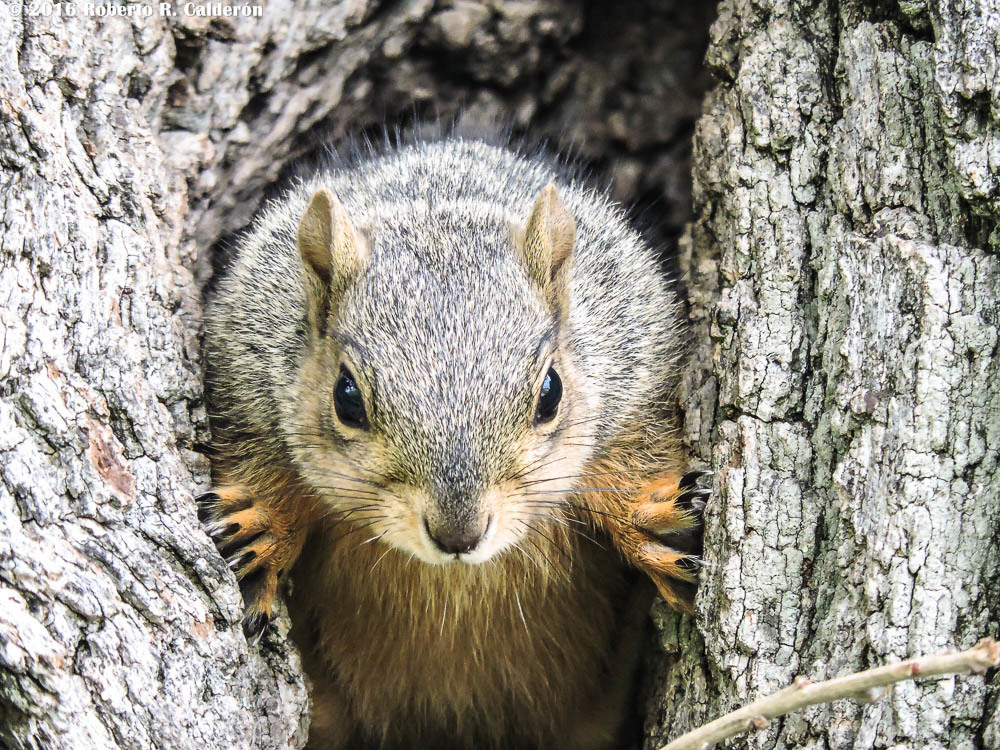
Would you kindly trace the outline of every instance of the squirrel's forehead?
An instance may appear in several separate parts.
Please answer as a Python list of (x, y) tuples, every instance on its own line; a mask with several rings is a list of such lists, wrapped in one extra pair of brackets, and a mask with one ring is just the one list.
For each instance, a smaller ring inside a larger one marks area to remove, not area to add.
[(532, 354), (552, 324), (550, 314), (539, 304), (516, 288), (487, 287), (445, 288), (439, 285), (422, 285), (417, 281), (404, 294), (390, 293), (369, 296), (355, 305), (345, 305), (342, 323), (356, 341), (367, 343), (369, 349), (394, 359), (418, 359), (445, 364), (461, 362), (467, 366), (487, 356), (517, 360)]
[(445, 317), (438, 321), (434, 331), (386, 326), (369, 328), (358, 336), (365, 348), (365, 361), (359, 364), (377, 400), (377, 412), (381, 421), (401, 421), (409, 426), (407, 434), (417, 435), (424, 425), (446, 421), (461, 433), (474, 424), (486, 430), (505, 410), (502, 405), (521, 401), (530, 396), (538, 370), (544, 363), (535, 360), (536, 343), (528, 344), (543, 335), (537, 330), (517, 336), (499, 319), (492, 328), (486, 325), (470, 326)]
[(374, 325), (406, 326), (407, 332), (434, 334), (438, 329), (437, 322), (459, 324), (469, 330), (499, 326), (504, 331), (522, 330), (525, 335), (544, 323), (551, 314), (520, 265), (510, 257), (501, 254), (480, 258), (466, 257), (449, 264), (430, 264), (411, 253), (401, 252), (391, 256), (375, 257), (348, 292), (344, 308), (345, 314)]
[(355, 289), (344, 302), (338, 326), (365, 350), (368, 365), (382, 382), (388, 383), (398, 379), (401, 389), (408, 383), (414, 386), (470, 388), (505, 380), (521, 380), (543, 364), (535, 362), (539, 344), (552, 327), (552, 317), (533, 290), (515, 284), (507, 285), (460, 279), (457, 274), (446, 280), (417, 273), (402, 284), (372, 284), (370, 288)]
[(422, 392), (440, 387), (461, 390), (473, 398), (475, 390), (501, 389), (508, 380), (512, 387), (542, 364), (533, 362), (540, 341), (552, 327), (552, 315), (516, 260), (505, 252), (475, 256), (476, 250), (452, 255), (448, 263), (440, 252), (423, 254), (400, 248), (375, 254), (347, 293), (341, 308), (339, 325), (370, 352), (370, 365), (380, 381), (393, 390)]

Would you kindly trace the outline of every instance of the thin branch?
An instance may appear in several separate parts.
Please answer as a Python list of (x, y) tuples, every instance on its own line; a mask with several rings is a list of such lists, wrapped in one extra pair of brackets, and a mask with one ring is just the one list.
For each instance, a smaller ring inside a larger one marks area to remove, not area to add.
[(660, 750), (706, 750), (716, 743), (750, 730), (765, 728), (770, 720), (807, 706), (845, 698), (875, 702), (886, 694), (890, 685), (904, 680), (939, 675), (970, 673), (983, 674), (988, 668), (1000, 666), (1000, 643), (990, 638), (985, 638), (972, 648), (958, 653), (929, 655), (906, 661), (816, 683), (802, 677), (797, 678), (792, 685), (719, 718), (668, 743)]

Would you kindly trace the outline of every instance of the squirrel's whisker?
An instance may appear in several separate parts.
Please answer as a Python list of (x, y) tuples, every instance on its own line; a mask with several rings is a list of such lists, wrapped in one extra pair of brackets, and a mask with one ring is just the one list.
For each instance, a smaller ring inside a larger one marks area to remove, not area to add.
[(387, 530), (381, 533), (370, 538), (362, 542), (358, 545), (359, 547), (370, 543), (373, 541), (380, 540), (389, 532)]
[(558, 461), (568, 460), (569, 456), (562, 456), (553, 458), (546, 463), (541, 463), (541, 465), (535, 465), (549, 458), (549, 456), (544, 456), (529, 463), (526, 468), (515, 474), (508, 477), (508, 480), (513, 481), (522, 478), (542, 469)]
[(367, 520), (376, 516), (384, 515), (382, 507), (375, 507), (357, 506), (345, 510), (339, 513), (341, 520), (347, 520), (353, 516), (358, 520)]
[[(549, 566), (549, 570), (559, 570), (560, 568), (556, 566), (552, 558), (547, 555), (540, 545), (532, 538), (531, 534), (527, 534), (523, 539), (534, 548), (542, 557)], [(554, 547), (571, 562), (572, 559), (568, 552), (558, 547)], [(529, 531), (533, 531), (537, 532), (530, 523), (523, 522)]]
[(552, 521), (563, 527), (568, 527), (568, 522), (572, 521), (578, 523), (584, 523), (576, 519), (568, 518), (562, 514), (553, 514), (550, 509), (549, 512), (525, 512), (522, 510), (517, 514), (520, 515)]
[(540, 564), (523, 549), (517, 542), (513, 542), (512, 545), (515, 548), (520, 552), (529, 563), (539, 570), (543, 570)]
[(352, 534), (362, 531), (372, 526), (380, 521), (380, 517), (375, 519), (358, 525), (350, 524), (348, 530), (344, 533), (334, 538), (333, 541), (338, 542), (343, 540)]
[(540, 528), (539, 524), (529, 522), (528, 527), (535, 533), (540, 535), (550, 543), (552, 548), (569, 557), (569, 553), (563, 548), (563, 545), (558, 544), (554, 538)]
[(319, 486), (318, 489), (322, 489), (334, 493), (337, 501), (347, 502), (356, 501), (364, 501), (371, 502), (380, 500), (380, 496), (376, 494), (359, 494), (355, 488), (349, 488), (326, 486)]
[(339, 472), (324, 468), (316, 472), (321, 476), (329, 478), (337, 478), (349, 481), (379, 488), (384, 487), (379, 482), (361, 477), (357, 477), (343, 472)]
[(541, 501), (536, 500), (523, 503), (524, 507), (548, 507), (571, 508), (583, 512), (609, 518), (637, 529), (640, 528), (623, 517), (619, 514), (602, 511), (587, 505), (569, 502), (561, 500)]
[(384, 552), (382, 553), (371, 567), (368, 574), (372, 574), (380, 562), (392, 551), (393, 547), (388, 546)]
[(621, 472), (613, 471), (605, 472), (594, 472), (577, 474), (532, 480), (526, 482), (522, 482), (521, 486), (524, 487), (556, 481), (580, 478), (585, 478), (601, 476), (619, 476)]
[(523, 623), (526, 635), (530, 638), (530, 634), (527, 623), (521, 603), (518, 591), (515, 587), (513, 591), (520, 616), (522, 623)]
[(593, 537), (577, 528), (571, 527), (568, 530), (572, 533), (582, 537), (587, 540), (593, 543), (600, 548), (607, 551), (608, 547), (603, 544)]
[[(373, 505), (368, 506), (356, 506), (348, 509), (338, 508), (331, 508), (312, 520), (313, 524), (333, 518), (334, 522), (338, 524), (347, 520), (356, 512), (367, 513), (375, 512), (381, 506)], [(369, 516), (363, 516), (360, 520), (366, 520)]]
[(553, 490), (531, 490), (511, 495), (513, 497), (518, 497), (528, 495), (569, 494), (583, 492), (612, 492), (626, 494), (639, 494), (641, 490), (615, 487), (586, 487), (584, 488), (552, 489)]
[[(508, 479), (515, 480), (520, 478), (538, 469), (537, 465), (549, 458), (548, 456), (542, 456), (526, 465), (522, 470), (509, 476)], [(563, 457), (559, 457), (551, 460), (550, 463), (559, 460), (563, 460)]]
[(350, 520), (354, 522), (361, 522), (373, 520), (377, 520), (385, 515), (377, 511), (362, 511), (361, 513), (352, 517), (343, 514), (340, 518), (336, 519), (339, 522), (345, 522)]
[(568, 507), (585, 513), (608, 518), (622, 525), (640, 532), (646, 533), (644, 529), (631, 521), (630, 519), (619, 514), (599, 510), (588, 505), (576, 503), (565, 503), (560, 503), (561, 507)]
[(323, 470), (321, 474), (328, 477), (335, 477), (379, 488), (380, 489), (384, 489), (383, 485), (376, 481), (358, 477), (355, 477), (345, 473), (328, 470)]
[(379, 491), (366, 489), (362, 487), (352, 486), (348, 486), (346, 487), (338, 485), (313, 483), (313, 487), (318, 489), (335, 490), (341, 490), (358, 494), (366, 495), (372, 497), (376, 497), (379, 495)]

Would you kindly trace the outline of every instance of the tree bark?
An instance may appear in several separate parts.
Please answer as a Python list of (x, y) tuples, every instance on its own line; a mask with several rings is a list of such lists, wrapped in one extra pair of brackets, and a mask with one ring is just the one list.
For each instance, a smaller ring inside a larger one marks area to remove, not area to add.
[[(937, 650), (965, 648), (998, 631), (1000, 604), (997, 535), (1000, 524), (1000, 357), (998, 351), (997, 167), (999, 8), (991, 3), (748, 2), (723, 0), (707, 59), (720, 82), (707, 96), (694, 141), (695, 221), (684, 245), (697, 353), (686, 381), (687, 437), (694, 450), (716, 470), (716, 498), (708, 513), (705, 568), (695, 623), (659, 610), (662, 660), (647, 724), (646, 748), (654, 748), (715, 716), (791, 683), (798, 674), (819, 680)], [(844, 701), (810, 708), (728, 745), (759, 748), (1000, 748), (996, 676), (947, 678), (900, 685), (874, 706)]]
[[(81, 2), (72, 17), (19, 6), (0, 7), (0, 492), (0, 745), (16, 748), (300, 748), (308, 730), (308, 691), (285, 621), (257, 647), (248, 648), (238, 626), (242, 604), (234, 581), (197, 522), (192, 497), (209, 483), (198, 347), (202, 289), (231, 235), (245, 225), (295, 158), (356, 132), (380, 137), (382, 124), (461, 115), (570, 146), (613, 184), (614, 195), (657, 214), (646, 230), (670, 248), (690, 215), (689, 138), (710, 81), (700, 62), (713, 9), (709, 3), (425, 0), (272, 0), (258, 19), (169, 16), (95, 18)], [(704, 98), (694, 170), (695, 223), (680, 244), (689, 295), (694, 356), (685, 380), (686, 434), (694, 454), (717, 469), (698, 618), (680, 618), (658, 608), (659, 637), (648, 658), (654, 686), (645, 733), (649, 748), (801, 673), (818, 678), (997, 634), (1000, 593), (996, 554), (1000, 404), (997, 347), (997, 63), (997, 8), (970, 2), (810, 2), (732, 0), (719, 7), (707, 62), (719, 82)], [(775, 747), (988, 747), (1000, 745), (1000, 715), (981, 677), (900, 688), (882, 705), (817, 707), (739, 743)]]
[(454, 115), (494, 122), (507, 112), (514, 130), (584, 142), (577, 150), (600, 170), (617, 174), (620, 198), (649, 194), (668, 210), (662, 236), (677, 235), (687, 216), (689, 135), (707, 79), (699, 70), (710, 9), (636, 2), (621, 12), (541, 0), (501, 3), (272, 0), (258, 19), (187, 17), (178, 3), (166, 14), (96, 17), (93, 3), (0, 5), (0, 293), (3, 330), (0, 363), (0, 746), (16, 748), (295, 748), (305, 742), (309, 712), (307, 686), (284, 619), (259, 647), (248, 648), (240, 631), (241, 601), (235, 582), (197, 522), (193, 496), (209, 485), (198, 341), (202, 288), (223, 240), (245, 225), (294, 158), (351, 133), (380, 133), (381, 124)]
[(225, 565), (198, 526), (192, 494), (208, 482), (206, 459), (192, 450), (206, 438), (197, 341), (200, 300), (191, 272), (196, 246), (186, 237), (190, 213), (185, 178), (198, 174), (171, 165), (170, 135), (160, 132), (161, 108), (176, 73), (171, 29), (164, 20), (67, 18), (6, 6), (0, 14), (0, 124), (3, 332), (0, 436), (0, 745), (18, 748), (284, 748), (303, 744), (308, 720), (308, 697), (297, 654), (282, 634), (261, 651), (248, 649), (238, 627), (242, 603)]

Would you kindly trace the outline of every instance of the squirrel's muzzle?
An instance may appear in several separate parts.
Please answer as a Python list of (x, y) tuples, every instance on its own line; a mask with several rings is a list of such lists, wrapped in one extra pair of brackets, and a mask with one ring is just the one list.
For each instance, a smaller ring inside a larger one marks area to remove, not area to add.
[(480, 562), (488, 558), (489, 540), (493, 532), (494, 518), (487, 501), (487, 482), (480, 458), (468, 449), (468, 440), (461, 436), (455, 436), (439, 454), (440, 458), (432, 464), (434, 469), (426, 485), (428, 503), (423, 507), (423, 524), (429, 544), (437, 551), (449, 556), (461, 556), (465, 562)]

